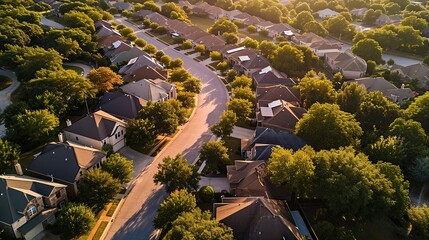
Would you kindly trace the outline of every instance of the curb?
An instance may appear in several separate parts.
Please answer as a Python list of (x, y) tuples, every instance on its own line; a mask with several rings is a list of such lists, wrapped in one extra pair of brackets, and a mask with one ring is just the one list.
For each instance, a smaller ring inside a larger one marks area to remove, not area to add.
[(122, 197), (118, 205), (108, 223), (101, 236), (100, 235), (100, 240), (104, 240), (107, 234), (111, 227), (111, 225), (116, 217), (116, 216), (118, 213), (120, 208), (122, 208), (123, 203), (124, 205), (125, 197)]

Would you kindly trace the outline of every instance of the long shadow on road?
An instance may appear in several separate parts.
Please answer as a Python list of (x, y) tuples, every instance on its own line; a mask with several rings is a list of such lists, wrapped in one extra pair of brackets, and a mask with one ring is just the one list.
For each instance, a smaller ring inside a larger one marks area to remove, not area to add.
[(142, 205), (140, 210), (133, 215), (128, 221), (124, 223), (120, 230), (116, 232), (112, 239), (123, 240), (123, 239), (132, 240), (153, 240), (157, 239), (156, 233), (152, 221), (156, 215), (156, 210), (149, 207), (152, 206), (159, 206), (163, 200), (168, 196), (163, 186), (162, 188), (157, 188), (148, 198), (146, 202)]

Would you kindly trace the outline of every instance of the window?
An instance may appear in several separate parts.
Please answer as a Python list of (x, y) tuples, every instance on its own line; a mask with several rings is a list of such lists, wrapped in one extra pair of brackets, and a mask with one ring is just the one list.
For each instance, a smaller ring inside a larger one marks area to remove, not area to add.
[(30, 205), (27, 211), (28, 218), (29, 217), (31, 217), (37, 213), (37, 209), (35, 205)]
[(61, 190), (60, 190), (56, 192), (56, 197), (59, 198), (61, 197)]
[(122, 136), (124, 134), (122, 129), (121, 132)]
[(75, 136), (77, 142), (79, 139), (76, 135), (76, 138)]

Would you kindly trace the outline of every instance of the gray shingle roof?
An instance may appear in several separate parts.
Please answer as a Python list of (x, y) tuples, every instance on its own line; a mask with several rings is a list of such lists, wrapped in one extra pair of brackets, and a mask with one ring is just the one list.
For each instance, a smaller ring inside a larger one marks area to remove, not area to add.
[(104, 111), (112, 115), (121, 119), (125, 119), (130, 120), (137, 117), (140, 110), (148, 103), (144, 100), (135, 96), (123, 93), (117, 92), (111, 92), (105, 94), (101, 99), (99, 104), (96, 108)]

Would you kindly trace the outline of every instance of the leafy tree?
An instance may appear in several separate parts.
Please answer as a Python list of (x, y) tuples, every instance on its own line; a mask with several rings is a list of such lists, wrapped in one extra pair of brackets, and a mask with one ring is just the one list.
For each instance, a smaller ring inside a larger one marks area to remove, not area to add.
[(192, 77), (192, 76), (186, 69), (182, 68), (179, 68), (175, 69), (171, 69), (173, 70), (169, 71), (169, 75), (170, 81), (175, 82), (183, 82)]
[(176, 190), (169, 195), (161, 204), (157, 211), (157, 215), (153, 221), (155, 228), (167, 230), (171, 228), (172, 222), (178, 218), (182, 213), (191, 211), (197, 207), (196, 200), (195, 196), (184, 189), (180, 190)]
[(54, 92), (46, 91), (41, 94), (34, 97), (34, 99), (30, 102), (32, 110), (33, 109), (46, 109), (50, 112), (54, 114), (58, 117), (64, 116), (68, 108), (68, 105), (66, 101), (64, 101), (65, 98), (63, 93), (61, 92)]
[(333, 17), (328, 19), (323, 22), (323, 25), (330, 34), (344, 39), (352, 39), (356, 32), (356, 29), (354, 25), (349, 23), (345, 17), (341, 15), (337, 15), (339, 16)]
[(411, 223), (413, 227), (413, 229), (417, 230), (423, 237), (429, 237), (429, 207), (424, 204), (420, 207), (413, 207), (408, 210), (408, 215)]
[(405, 146), (406, 155), (410, 158), (414, 158), (424, 149), (428, 139), (426, 134), (420, 123), (413, 120), (406, 120), (402, 118), (398, 118), (390, 124), (389, 129), (389, 135), (398, 137), (402, 139)]
[(301, 72), (297, 69), (301, 69), (303, 64), (304, 64), (304, 53), (295, 47), (288, 44), (283, 45), (285, 46), (280, 47), (275, 51), (273, 55), (272, 60), (273, 67), (280, 70), (281, 71), (285, 72), (287, 75), (292, 76), (299, 76)]
[(389, 215), (399, 219), (403, 220), (406, 213), (410, 206), (409, 187), (409, 182), (405, 180), (401, 170), (398, 166), (385, 162), (380, 162), (375, 165), (380, 171), (392, 184), (393, 189), (395, 190), (393, 198), (395, 200), (394, 204), (389, 212)]
[(337, 103), (340, 107), (341, 110), (347, 112), (354, 114), (359, 108), (360, 104), (363, 100), (366, 94), (366, 89), (362, 86), (361, 86), (356, 83), (344, 83), (341, 88), (337, 95)]
[(316, 149), (326, 149), (337, 148), (343, 146), (358, 145), (358, 139), (362, 134), (362, 130), (358, 123), (354, 118), (352, 114), (341, 111), (338, 105), (334, 104), (325, 104), (315, 103), (304, 116), (300, 119), (296, 125), (296, 134), (306, 140), (310, 145)]
[(180, 101), (180, 102), (184, 108), (194, 108), (195, 106), (195, 93), (191, 92), (182, 91), (177, 94), (177, 100)]
[(371, 144), (366, 147), (365, 152), (369, 158), (372, 162), (383, 161), (392, 163), (399, 166), (404, 167), (404, 162), (406, 157), (405, 152), (405, 147), (402, 140), (396, 136), (390, 136), (386, 138), (382, 136), (376, 142)]
[(287, 183), (287, 186), (295, 193), (302, 197), (311, 196), (315, 167), (311, 159), (314, 154), (314, 150), (309, 147), (305, 147), (295, 152), (279, 147), (273, 148), (271, 156), (269, 160), (268, 170), (270, 174), (270, 178), (275, 184), (280, 185)]
[(179, 100), (175, 99), (171, 98), (173, 99), (169, 99), (166, 103), (170, 105), (174, 111), (170, 113), (176, 115), (178, 120), (179, 125), (185, 124), (187, 120), (187, 116), (186, 118), (187, 113), (187, 109), (183, 107), (181, 102)]
[(155, 127), (154, 123), (147, 119), (132, 119), (127, 126), (126, 137), (128, 144), (132, 146), (136, 146), (140, 145), (149, 146), (153, 143), (157, 136)]
[(139, 38), (134, 41), (136, 45), (142, 48), (146, 46), (147, 44), (147, 43), (144, 39), (140, 38)]
[(248, 37), (246, 37), (240, 44), (240, 46), (244, 46), (248, 48), (258, 49), (259, 42), (256, 40), (252, 38)]
[(252, 103), (245, 99), (233, 98), (227, 104), (227, 109), (235, 113), (237, 117), (237, 121), (239, 122), (243, 122), (247, 121), (249, 117), (252, 112)]
[(197, 93), (197, 94), (201, 92), (201, 81), (199, 79), (191, 77), (184, 81), (182, 86), (183, 86), (184, 91), (195, 93)]
[(231, 70), (228, 70), (226, 74), (226, 78), (227, 82), (231, 83), (235, 78), (235, 76), (236, 78), (238, 74), (237, 73), (234, 69), (229, 69)]
[(336, 92), (333, 86), (331, 81), (327, 79), (324, 75), (315, 76), (313, 77), (310, 73), (300, 80), (297, 87), (300, 91), (301, 98), (305, 109), (309, 109), (314, 103), (334, 103), (336, 100)]
[(235, 44), (237, 43), (239, 39), (236, 33), (232, 33), (226, 32), (222, 34), (222, 36), (225, 40), (227, 44)]
[(204, 53), (206, 50), (205, 45), (201, 44), (199, 44), (195, 46), (194, 49), (199, 52), (202, 53)]
[(13, 103), (6, 107), (2, 113), (0, 115), (0, 122), (3, 123), (4, 123), (5, 127), (8, 128), (14, 124), (16, 120), (15, 119), (17, 115), (25, 113), (25, 111), (29, 109), (29, 107), (25, 102), (19, 101), (14, 103)]
[(250, 88), (252, 85), (252, 79), (244, 75), (239, 75), (241, 76), (236, 76), (232, 82), (230, 84), (233, 89), (238, 88)]
[(108, 67), (101, 67), (92, 70), (88, 73), (87, 77), (99, 91), (103, 92), (107, 92), (113, 89), (115, 85), (119, 85), (123, 83), (122, 77), (117, 74), (114, 72)]
[(3, 171), (7, 168), (10, 168), (14, 166), (20, 159), (20, 150), (19, 146), (7, 140), (2, 140), (0, 137), (0, 171), (4, 172)]
[(398, 105), (390, 101), (380, 92), (371, 92), (366, 95), (361, 103), (357, 112), (356, 113), (356, 119), (359, 121), (364, 132), (369, 132), (374, 131), (374, 129), (378, 130), (382, 133), (387, 131), (389, 125), (399, 116), (400, 112)]
[(186, 189), (191, 191), (195, 191), (198, 189), (199, 185), (200, 176), (198, 172), (198, 167), (195, 165), (189, 164), (187, 160), (183, 158), (182, 154), (177, 154), (174, 158), (170, 157), (165, 157), (162, 162), (163, 163), (158, 164), (158, 172), (154, 176), (154, 182), (157, 184), (164, 184), (167, 192), (172, 192), (176, 190), (182, 189)]
[(421, 123), (426, 132), (429, 132), (429, 92), (426, 92), (426, 93), (422, 95), (415, 98), (415, 101), (410, 104), (406, 110), (405, 113), (410, 118)]
[(0, 53), (0, 64), (15, 70), (17, 74), (19, 81), (26, 82), (32, 78), (33, 78), (37, 71), (42, 69), (46, 69), (56, 71), (62, 69), (62, 58), (57, 51), (52, 49), (46, 50), (42, 48), (38, 47), (23, 47), (8, 45), (6, 45), (6, 50)]
[(17, 115), (15, 119), (15, 123), (7, 129), (7, 137), (21, 144), (23, 144), (28, 141), (41, 142), (50, 137), (51, 137), (54, 132), (59, 125), (59, 120), (56, 116), (45, 109), (41, 110), (37, 110), (31, 111), (27, 110), (22, 114)]
[(89, 232), (92, 228), (96, 221), (95, 217), (93, 213), (90, 208), (82, 204), (69, 203), (60, 213), (58, 217), (58, 224), (60, 229), (62, 233), (68, 237), (76, 237)]
[(183, 61), (179, 58), (175, 58), (177, 59), (173, 59), (170, 63), (169, 67), (170, 69), (179, 68), (183, 66)]
[(228, 163), (230, 163), (230, 160), (228, 154), (228, 149), (224, 146), (222, 142), (212, 141), (210, 141), (203, 144), (200, 151), (200, 158), (198, 158), (202, 161), (206, 161), (206, 168), (208, 172), (213, 172), (217, 171), (224, 172), (226, 171), (222, 168), (225, 168)]
[(419, 157), (415, 159), (409, 169), (410, 174), (412, 179), (420, 183), (425, 183), (429, 182), (429, 157), (427, 156), (425, 157)]
[(126, 158), (122, 156), (118, 153), (117, 153), (110, 155), (107, 159), (107, 161), (103, 162), (102, 169), (102, 170), (107, 172), (110, 173), (113, 178), (119, 180), (122, 184), (130, 181), (134, 171), (133, 166), (133, 161)]
[(374, 74), (376, 70), (377, 64), (375, 61), (369, 60), (367, 62), (367, 68), (366, 72), (368, 75), (372, 75)]
[(380, 10), (368, 9), (365, 13), (363, 17), (362, 22), (367, 25), (373, 25), (380, 16), (383, 13)]
[(171, 114), (176, 111), (170, 103), (164, 102), (149, 102), (146, 107), (142, 108), (139, 114), (141, 119), (146, 119), (151, 122), (155, 124), (155, 134), (172, 134), (176, 131), (179, 124), (179, 120), (177, 114)]
[(161, 57), (160, 60), (163, 65), (167, 68), (169, 68), (171, 62), (171, 58), (167, 55), (165, 55)]
[(396, 3), (392, 2), (390, 2), (385, 5), (385, 8), (388, 15), (393, 15), (398, 14), (400, 13), (402, 9), (401, 10), (401, 6)]
[(182, 48), (185, 49), (191, 49), (192, 48), (192, 44), (189, 40), (185, 40), (182, 44)]
[(216, 69), (222, 72), (226, 71), (228, 68), (228, 63), (224, 61), (219, 62), (216, 66)]
[(185, 212), (180, 215), (172, 224), (172, 228), (163, 239), (169, 240), (178, 239), (214, 240), (221, 239), (226, 240), (230, 240), (234, 239), (233, 232), (231, 228), (221, 223), (216, 220), (212, 219), (210, 212), (206, 211), (202, 212), (198, 207), (190, 212)]
[(381, 63), (382, 61), (382, 49), (379, 44), (375, 40), (371, 39), (364, 39), (359, 41), (354, 45), (352, 47), (352, 52), (357, 55), (361, 57), (366, 61), (371, 60), (376, 62), (377, 63)]
[(63, 18), (66, 25), (73, 28), (79, 28), (88, 31), (93, 32), (95, 31), (95, 27), (93, 19), (92, 19), (86, 14), (82, 12), (76, 11), (71, 11), (66, 13), (65, 13)]
[(214, 197), (215, 191), (213, 187), (209, 185), (205, 186), (204, 186), (199, 189), (198, 194), (199, 198), (203, 200), (204, 202), (208, 202), (212, 201)]
[(244, 99), (248, 101), (253, 103), (255, 100), (255, 96), (250, 87), (237, 87), (232, 89), (233, 98)]
[(428, 22), (424, 18), (420, 18), (416, 16), (408, 16), (401, 20), (400, 26), (410, 26), (419, 31), (422, 33), (423, 33), (424, 29), (428, 26)]
[(247, 27), (247, 31), (250, 33), (256, 33), (257, 30), (255, 26), (254, 25), (250, 25)]
[(259, 43), (259, 49), (262, 55), (268, 59), (271, 59), (273, 55), (273, 53), (277, 50), (278, 46), (271, 41), (263, 40), (263, 41)]
[(238, 32), (238, 27), (231, 21), (227, 18), (220, 18), (208, 29), (209, 33), (216, 35), (221, 35), (225, 33), (232, 33), (237, 34)]
[(323, 26), (323, 25), (315, 21), (309, 21), (311, 22), (307, 22), (303, 27), (303, 30), (308, 33), (312, 32), (313, 33), (322, 37), (326, 37), (329, 33), (328, 32)]
[(155, 12), (161, 12), (161, 9), (155, 2), (151, 1), (147, 1), (143, 3), (143, 9), (148, 10)]
[(210, 51), (210, 57), (212, 61), (217, 61), (222, 59), (222, 56), (220, 52), (216, 51), (212, 51), (211, 53)]
[(229, 136), (232, 134), (234, 125), (236, 124), (237, 120), (236, 114), (234, 112), (230, 111), (224, 111), (220, 117), (220, 121), (216, 124), (211, 126), (210, 129), (217, 137), (221, 137), (224, 140)]
[(143, 52), (144, 51), (150, 54), (155, 54), (157, 52), (157, 48), (152, 44), (148, 44), (143, 48)]
[(161, 14), (169, 18), (175, 19), (186, 22), (190, 22), (186, 13), (181, 7), (172, 2), (167, 2), (169, 3), (166, 3), (161, 6)]
[(121, 189), (121, 185), (119, 180), (113, 178), (109, 173), (104, 171), (100, 169), (93, 169), (88, 171), (85, 171), (79, 181), (78, 187), (79, 191), (79, 199), (84, 203), (89, 206), (96, 211), (100, 210), (114, 197), (118, 194)]
[(296, 17), (293, 25), (300, 29), (304, 29), (304, 27), (307, 23), (315, 21), (313, 16), (312, 15), (310, 11), (303, 11), (299, 13), (298, 14)]

